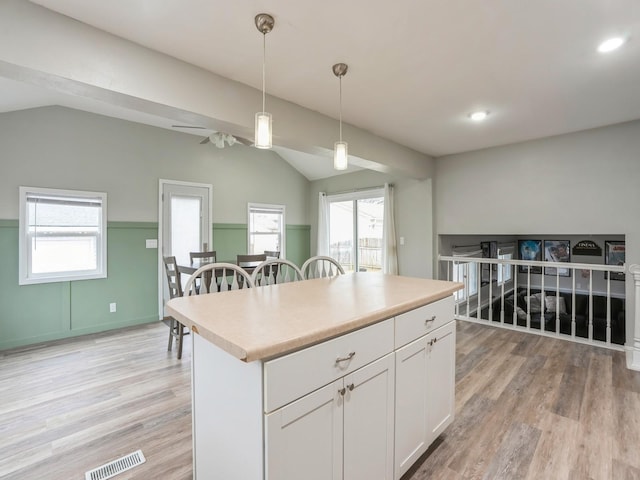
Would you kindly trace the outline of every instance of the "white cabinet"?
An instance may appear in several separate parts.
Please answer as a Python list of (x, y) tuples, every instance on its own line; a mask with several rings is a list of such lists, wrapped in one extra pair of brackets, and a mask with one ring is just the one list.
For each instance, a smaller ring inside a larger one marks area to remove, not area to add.
[(454, 408), (455, 328), (452, 296), (436, 302), (282, 356), (263, 361), (241, 362), (199, 335), (193, 335), (193, 403), (194, 479), (265, 480), (386, 480), (399, 479), (453, 419)]
[(371, 480), (393, 479), (394, 375), (394, 358), (392, 353), (271, 413), (266, 415), (266, 478), (270, 480), (327, 479)]
[(343, 458), (344, 472), (344, 480), (393, 480), (394, 410), (394, 355), (390, 354), (344, 378), (344, 454)]
[(455, 363), (455, 323), (451, 321), (443, 326), (421, 337), (396, 351), (396, 406), (395, 429), (395, 478), (399, 479), (427, 449), (436, 438), (453, 420), (454, 413)]
[(266, 440), (265, 444), (266, 454), (266, 479), (297, 480), (302, 478), (313, 480), (340, 480), (342, 476), (343, 434), (343, 399), (339, 392), (344, 387), (341, 379), (271, 413), (265, 416)]

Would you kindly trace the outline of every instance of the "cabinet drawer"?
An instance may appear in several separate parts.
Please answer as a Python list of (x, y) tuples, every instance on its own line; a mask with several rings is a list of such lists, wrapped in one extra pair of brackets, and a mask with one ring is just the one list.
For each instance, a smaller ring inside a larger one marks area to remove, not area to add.
[(384, 321), (288, 355), (264, 363), (264, 412), (268, 413), (373, 361), (392, 351), (394, 347), (394, 327), (393, 318)]
[(452, 320), (454, 315), (454, 304), (453, 295), (436, 302), (420, 307), (408, 312), (396, 316), (395, 321), (395, 349), (405, 345), (425, 334), (439, 327)]

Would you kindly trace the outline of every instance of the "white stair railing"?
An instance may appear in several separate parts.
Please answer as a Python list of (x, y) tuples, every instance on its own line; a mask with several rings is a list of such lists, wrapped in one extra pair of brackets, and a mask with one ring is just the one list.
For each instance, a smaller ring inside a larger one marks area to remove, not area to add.
[[(440, 255), (440, 278), (464, 283), (464, 287), (456, 296), (455, 314), (457, 319), (482, 323), (513, 329), (621, 350), (625, 342), (625, 321), (633, 321), (624, 317), (624, 283), (612, 290), (612, 276), (626, 273), (625, 266), (469, 257)], [(594, 292), (594, 274), (601, 272), (604, 276), (604, 286)], [(594, 316), (594, 299), (600, 307), (606, 302), (605, 318)], [(588, 281), (588, 290), (581, 289), (577, 284), (577, 274)], [(540, 296), (540, 312), (534, 307), (532, 298), (538, 292)], [(561, 281), (561, 271), (570, 271), (571, 280)], [(488, 266), (488, 282), (483, 282), (481, 276), (484, 267)], [(612, 318), (613, 298), (618, 309), (616, 318)], [(502, 270), (500, 275), (493, 276), (493, 265)], [(527, 298), (526, 309), (521, 308), (521, 297)], [(511, 315), (507, 315), (507, 303), (513, 303)], [(562, 302), (570, 308), (570, 312), (562, 312)], [(556, 308), (547, 308), (548, 297), (556, 297), (549, 303)], [(555, 274), (544, 273), (551, 269), (555, 269)], [(504, 280), (498, 284), (497, 276)], [(617, 334), (613, 335), (612, 326)]]

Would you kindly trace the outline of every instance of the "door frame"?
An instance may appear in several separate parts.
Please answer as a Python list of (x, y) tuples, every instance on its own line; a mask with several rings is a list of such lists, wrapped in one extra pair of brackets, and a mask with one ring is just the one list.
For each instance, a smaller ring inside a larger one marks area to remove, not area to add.
[(165, 276), (163, 260), (163, 196), (165, 186), (170, 185), (205, 188), (208, 190), (208, 195), (209, 199), (208, 206), (208, 215), (207, 224), (209, 229), (210, 247), (212, 247), (213, 239), (212, 225), (213, 215), (212, 209), (213, 205), (213, 185), (201, 183), (166, 179), (159, 179), (158, 198), (158, 291), (158, 312), (160, 321), (164, 318), (163, 287), (164, 289)]

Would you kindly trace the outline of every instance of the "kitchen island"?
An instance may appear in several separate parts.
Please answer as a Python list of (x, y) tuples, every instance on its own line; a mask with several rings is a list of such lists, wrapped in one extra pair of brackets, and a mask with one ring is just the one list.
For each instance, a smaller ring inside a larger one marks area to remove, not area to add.
[(172, 299), (167, 305), (168, 313), (194, 331), (192, 359), (194, 479), (342, 479), (398, 479), (453, 419), (455, 351), (455, 325), (453, 321), (453, 293), (463, 286), (458, 283), (367, 273), (359, 273), (223, 293)]

